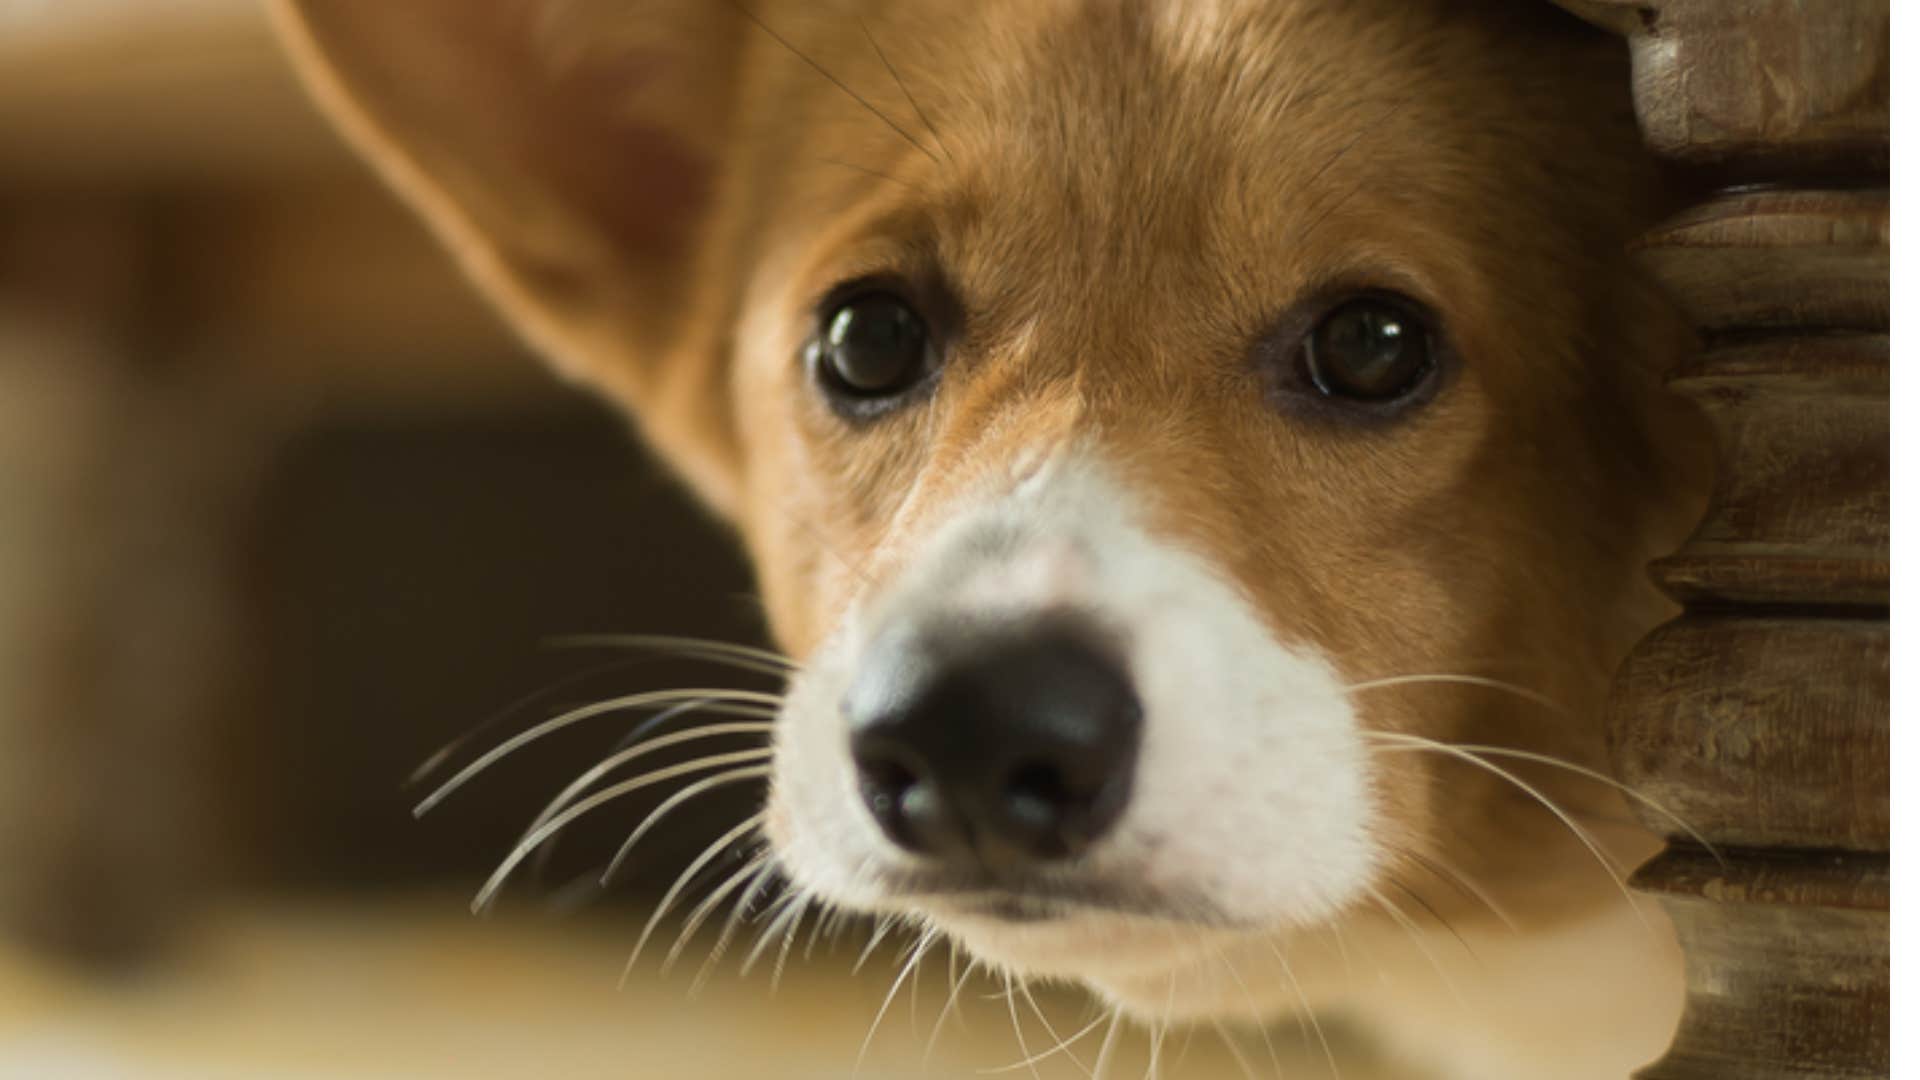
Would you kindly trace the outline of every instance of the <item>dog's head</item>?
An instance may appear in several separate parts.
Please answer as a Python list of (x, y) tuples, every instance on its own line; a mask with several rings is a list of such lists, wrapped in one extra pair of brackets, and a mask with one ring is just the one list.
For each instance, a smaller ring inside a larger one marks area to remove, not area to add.
[(1608, 787), (1522, 759), (1470, 761), (1446, 747), (1489, 744), (1594, 767), (1606, 673), (1660, 609), (1640, 570), (1687, 518), (1676, 437), (1652, 375), (1686, 339), (1623, 253), (1658, 210), (1658, 186), (1633, 129), (1620, 50), (1542, 5), (1434, 0), (968, 0), (952, 3), (722, 3), (700, 0), (293, 0), (288, 22), (322, 98), (544, 353), (624, 406), (750, 547), (777, 637), (801, 663), (780, 718), (767, 834), (788, 874), (831, 904), (927, 917), (988, 958), (1022, 970), (1083, 977), (1143, 1009), (1210, 1008), (1195, 952), (1377, 913), (1387, 884), (1454, 874), (1476, 887), (1433, 894), (1459, 920), (1486, 917), (1476, 891), (1538, 916), (1619, 897), (1543, 796), (1626, 852), (1641, 842)]

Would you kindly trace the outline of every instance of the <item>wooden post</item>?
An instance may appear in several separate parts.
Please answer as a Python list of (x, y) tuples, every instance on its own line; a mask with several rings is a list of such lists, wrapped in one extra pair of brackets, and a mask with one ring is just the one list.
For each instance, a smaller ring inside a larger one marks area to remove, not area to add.
[(1654, 578), (1687, 611), (1640, 644), (1617, 678), (1611, 732), (1621, 777), (1686, 818), (1723, 852), (1724, 866), (1680, 835), (1633, 880), (1671, 912), (1688, 955), (1689, 1000), (1669, 1054), (1637, 1075), (1648, 1080), (1882, 1077), (1889, 1073), (1888, 456), (1888, 3), (1879, 0), (1564, 0), (1565, 6), (1627, 35), (1633, 53), (1636, 107), (1650, 147), (1675, 161), (1707, 167), (1730, 186), (1642, 239), (1639, 252), (1700, 329), (1705, 349), (1670, 380), (1707, 413), (1718, 439), (1720, 475), (1707, 517), (1683, 550), (1653, 565)]
[(49, 194), (27, 202), (0, 201), (0, 868), (0, 935), (101, 966), (135, 965), (166, 944), (192, 909), (206, 873), (219, 779), (210, 771), (241, 635), (238, 554), (261, 447), (260, 422), (237, 416), (212, 380), (189, 380), (168, 369), (149, 324), (155, 245), (137, 199)]

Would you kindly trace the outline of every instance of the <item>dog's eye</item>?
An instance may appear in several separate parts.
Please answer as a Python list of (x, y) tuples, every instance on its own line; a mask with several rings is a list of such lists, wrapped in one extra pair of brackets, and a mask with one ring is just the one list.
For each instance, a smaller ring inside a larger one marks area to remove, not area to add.
[(888, 292), (869, 292), (840, 303), (828, 311), (820, 331), (811, 343), (812, 363), (824, 388), (837, 397), (867, 403), (896, 396), (917, 384), (927, 371), (929, 337), (925, 321), (906, 301)]
[(1303, 347), (1307, 374), (1322, 396), (1368, 402), (1383, 402), (1403, 397), (1422, 384), (1434, 367), (1433, 346), (1425, 319), (1410, 305), (1388, 297), (1368, 296), (1346, 301), (1324, 316), (1307, 335)]

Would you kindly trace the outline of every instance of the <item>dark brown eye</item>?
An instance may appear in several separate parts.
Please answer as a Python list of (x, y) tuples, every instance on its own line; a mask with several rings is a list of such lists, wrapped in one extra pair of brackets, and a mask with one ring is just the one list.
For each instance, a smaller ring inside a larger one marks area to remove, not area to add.
[(821, 386), (836, 397), (871, 404), (877, 400), (896, 397), (919, 383), (929, 370), (928, 353), (929, 337), (925, 321), (905, 300), (888, 292), (873, 292), (850, 298), (827, 312), (821, 329), (809, 347)]
[(1305, 338), (1304, 357), (1307, 373), (1315, 388), (1326, 397), (1381, 403), (1406, 396), (1425, 382), (1434, 369), (1433, 346), (1427, 321), (1410, 305), (1388, 297), (1370, 296), (1348, 300), (1324, 316)]

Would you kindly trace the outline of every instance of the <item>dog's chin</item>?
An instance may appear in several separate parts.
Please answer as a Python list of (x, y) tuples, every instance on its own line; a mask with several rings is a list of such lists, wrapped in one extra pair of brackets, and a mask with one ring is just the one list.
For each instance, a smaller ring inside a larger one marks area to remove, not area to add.
[(976, 906), (937, 904), (917, 910), (984, 963), (1027, 979), (1070, 981), (1087, 986), (1123, 1012), (1145, 1021), (1185, 1021), (1232, 1016), (1256, 1019), (1286, 1003), (1249, 996), (1249, 988), (1219, 960), (1223, 955), (1268, 955), (1274, 935), (1260, 929), (1192, 921), (1173, 915), (1130, 914), (1009, 900)]
[(920, 913), (986, 963), (1027, 977), (1074, 980), (1098, 985), (1158, 978), (1182, 965), (1201, 941), (1225, 933), (1216, 928), (1171, 917), (1125, 913), (1005, 896), (964, 902), (944, 901), (919, 907)]

